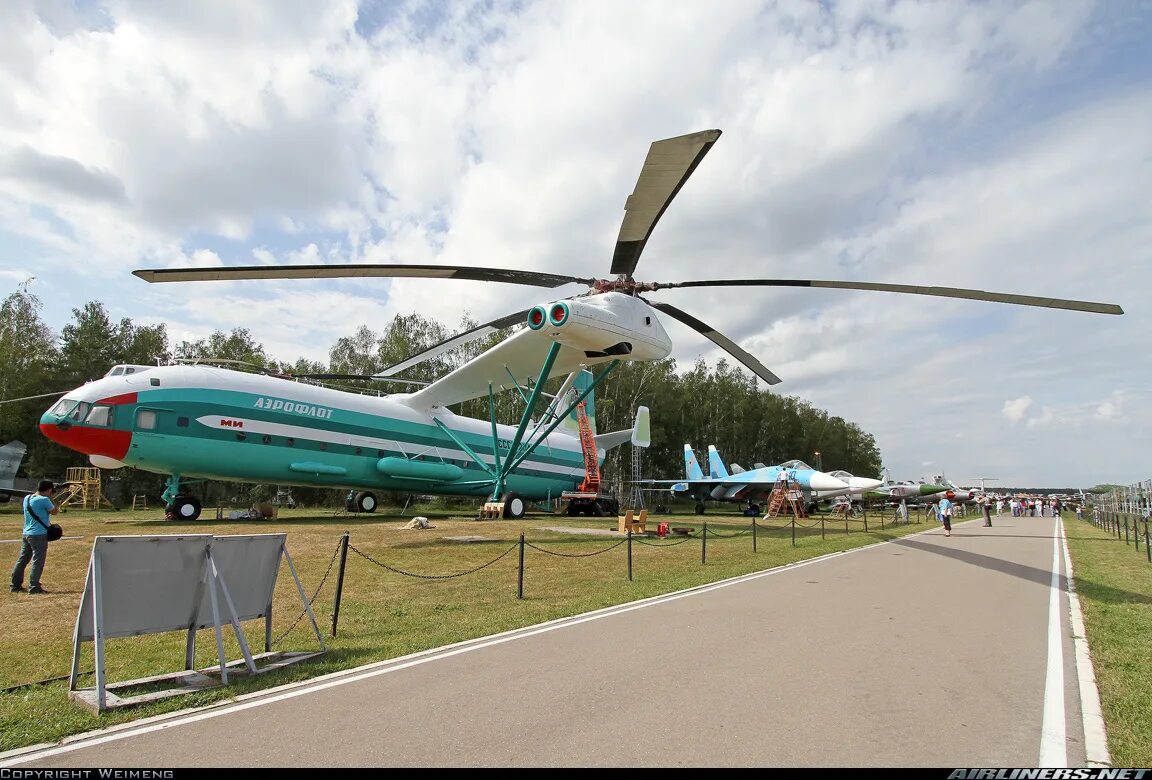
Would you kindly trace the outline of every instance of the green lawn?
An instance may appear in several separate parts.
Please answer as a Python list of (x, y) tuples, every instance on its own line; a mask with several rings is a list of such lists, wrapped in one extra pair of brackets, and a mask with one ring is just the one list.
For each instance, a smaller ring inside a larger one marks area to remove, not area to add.
[(1115, 534), (1074, 518), (1066, 521), (1066, 530), (1092, 658), (1100, 694), (1113, 767), (1152, 767), (1152, 567), (1142, 540), (1139, 549), (1116, 538)]

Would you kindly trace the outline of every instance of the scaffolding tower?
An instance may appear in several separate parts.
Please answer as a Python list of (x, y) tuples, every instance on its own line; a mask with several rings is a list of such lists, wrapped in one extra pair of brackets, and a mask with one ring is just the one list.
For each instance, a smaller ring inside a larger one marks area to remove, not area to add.
[(67, 484), (58, 505), (62, 507), (76, 503), (83, 509), (97, 510), (103, 504), (111, 508), (115, 508), (111, 501), (103, 495), (101, 485), (101, 469), (90, 467), (69, 467), (66, 471)]
[(637, 510), (644, 509), (645, 505), (643, 491), (640, 486), (642, 478), (642, 460), (643, 448), (633, 445), (631, 447), (631, 487), (627, 507)]

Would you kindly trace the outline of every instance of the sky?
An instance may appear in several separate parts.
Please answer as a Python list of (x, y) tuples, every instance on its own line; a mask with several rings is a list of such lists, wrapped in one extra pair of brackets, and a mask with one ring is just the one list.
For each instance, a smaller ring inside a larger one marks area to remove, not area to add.
[[(772, 391), (797, 396), (872, 433), (893, 478), (908, 480), (941, 473), (963, 485), (985, 476), (1006, 485), (1089, 486), (1148, 479), (1152, 330), (1147, 302), (1152, 284), (1152, 4), (1145, 0), (964, 3), (644, 0), (389, 2), (297, 0), (5, 0), (0, 18), (0, 294), (28, 281), (57, 332), (90, 299), (141, 324), (166, 323), (173, 343), (243, 326), (279, 360), (325, 359), (332, 342), (364, 325), (380, 330), (397, 314), (419, 313), (455, 328), (464, 314), (483, 321), (580, 291), (444, 280), (373, 279), (148, 284), (130, 274), (136, 268), (315, 263), (410, 263), (502, 267), (606, 278), (623, 210), (651, 141), (716, 127), (724, 132), (658, 223), (634, 275), (644, 281), (738, 278), (828, 279), (962, 287), (1120, 304), (1122, 317), (891, 293), (834, 290), (714, 288), (653, 293), (730, 336), (783, 379)], [(725, 356), (710, 341), (664, 316), (679, 368)]]

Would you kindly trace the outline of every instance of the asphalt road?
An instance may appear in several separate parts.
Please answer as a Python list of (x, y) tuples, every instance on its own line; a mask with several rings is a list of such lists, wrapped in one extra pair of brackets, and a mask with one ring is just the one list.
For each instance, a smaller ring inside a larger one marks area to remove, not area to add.
[[(414, 656), (247, 699), (243, 702), (69, 741), (46, 750), (0, 757), (0, 767), (338, 767), (342, 766), (529, 767), (651, 766), (976, 767), (1085, 766), (1084, 738), (1063, 578), (1055, 579), (1060, 602), (1051, 602), (1056, 547), (1054, 519), (999, 516), (991, 529), (977, 520), (958, 523), (949, 539), (939, 528), (904, 539), (680, 594)], [(1061, 658), (1048, 668), (1050, 635)]]

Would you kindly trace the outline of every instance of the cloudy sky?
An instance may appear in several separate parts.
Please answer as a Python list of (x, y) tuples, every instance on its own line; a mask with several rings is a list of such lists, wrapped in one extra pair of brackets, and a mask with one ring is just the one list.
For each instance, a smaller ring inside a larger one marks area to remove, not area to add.
[[(715, 127), (724, 133), (663, 217), (635, 273), (641, 281), (773, 277), (930, 284), (1119, 303), (1121, 317), (959, 300), (833, 290), (676, 290), (652, 295), (706, 320), (757, 356), (784, 380), (773, 391), (799, 396), (874, 433), (893, 477), (997, 477), (1007, 484), (1087, 486), (1149, 478), (1152, 245), (1152, 11), (1147, 0), (955, 3), (629, 0), (433, 2), (274, 0), (5, 0), (0, 9), (0, 290), (5, 294), (30, 277), (56, 330), (83, 302), (101, 299), (115, 316), (167, 324), (174, 342), (242, 325), (280, 359), (323, 358), (335, 338), (415, 310), (454, 326), (463, 312), (483, 321), (580, 288), (551, 291), (509, 285), (385, 279), (149, 285), (129, 273), (136, 268), (331, 262), (444, 263), (606, 276), (624, 205), (651, 141)], [(690, 329), (664, 318), (682, 368), (723, 354)]]

